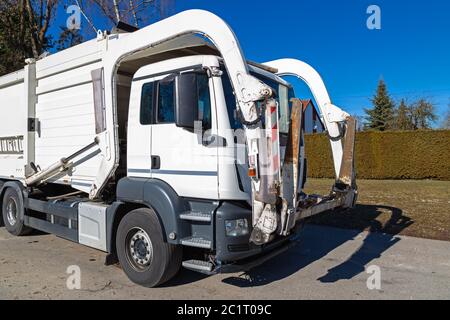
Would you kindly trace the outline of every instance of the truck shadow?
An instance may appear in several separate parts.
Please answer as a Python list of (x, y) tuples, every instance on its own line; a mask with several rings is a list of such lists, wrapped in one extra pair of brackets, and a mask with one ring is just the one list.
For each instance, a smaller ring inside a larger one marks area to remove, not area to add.
[(181, 268), (179, 272), (174, 278), (163, 284), (158, 287), (161, 288), (168, 288), (186, 285), (197, 282), (204, 279), (209, 277), (210, 276), (204, 274), (192, 271), (182, 268)]
[[(237, 277), (229, 277), (221, 280), (225, 283), (240, 287), (247, 287), (262, 286), (286, 278), (304, 268), (321, 259), (339, 263), (318, 279), (321, 283), (330, 283), (345, 279), (351, 279), (365, 271), (365, 266), (373, 260), (382, 256), (384, 252), (402, 240), (395, 236), (408, 227), (414, 222), (409, 218), (404, 216), (402, 210), (394, 207), (359, 204), (354, 208), (345, 212), (326, 212), (322, 214), (318, 221), (311, 221), (315, 223), (325, 224), (324, 219), (330, 220), (330, 225), (339, 226), (339, 224), (332, 222), (334, 218), (339, 219), (344, 227), (353, 226), (359, 230), (334, 228), (313, 224), (309, 224), (301, 231), (300, 244), (272, 260)], [(347, 242), (355, 239), (361, 233), (360, 229), (369, 231), (362, 244), (346, 261), (340, 263), (338, 259), (324, 258), (330, 253)], [(386, 212), (390, 214), (389, 220), (384, 225), (375, 219)]]

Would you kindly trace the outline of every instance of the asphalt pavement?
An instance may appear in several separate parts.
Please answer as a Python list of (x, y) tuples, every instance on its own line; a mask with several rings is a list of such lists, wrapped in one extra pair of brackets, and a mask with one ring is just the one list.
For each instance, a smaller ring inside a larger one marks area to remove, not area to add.
[[(4, 228), (0, 228), (0, 299), (210, 299), (263, 299), (267, 300), (286, 299), (450, 299), (450, 242), (423, 239), (385, 234), (361, 232), (321, 226), (307, 225), (302, 232), (299, 245), (247, 273), (223, 274), (208, 277), (184, 269), (172, 280), (161, 287), (149, 289), (132, 284), (118, 266), (104, 266), (105, 254), (101, 252), (43, 233), (17, 238), (8, 234)], [(74, 266), (81, 272), (80, 289), (68, 289), (67, 283), (76, 283), (70, 280)]]

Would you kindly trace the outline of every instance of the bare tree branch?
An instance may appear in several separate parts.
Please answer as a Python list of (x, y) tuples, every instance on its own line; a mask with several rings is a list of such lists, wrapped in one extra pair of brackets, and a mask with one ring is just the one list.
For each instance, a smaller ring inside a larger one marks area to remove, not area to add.
[(37, 28), (36, 22), (34, 18), (34, 13), (30, 0), (25, 0), (25, 7), (27, 11), (28, 21), (29, 26), (31, 30), (31, 44), (34, 58), (38, 58), (40, 54), (40, 48), (37, 37), (37, 32), (38, 26)]
[(121, 19), (119, 8), (118, 0), (113, 0), (113, 5), (116, 18), (116, 20), (118, 23)]

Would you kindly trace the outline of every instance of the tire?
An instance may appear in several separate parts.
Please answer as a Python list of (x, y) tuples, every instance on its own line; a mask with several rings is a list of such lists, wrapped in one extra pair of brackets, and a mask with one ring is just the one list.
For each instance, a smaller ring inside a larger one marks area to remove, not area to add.
[(118, 259), (124, 271), (131, 281), (137, 284), (147, 287), (155, 287), (169, 280), (174, 277), (181, 267), (182, 253), (181, 247), (164, 242), (163, 232), (158, 218), (156, 214), (153, 210), (145, 208), (142, 208), (132, 211), (123, 217), (118, 227), (116, 239), (116, 244)]
[(3, 222), (7, 231), (11, 234), (17, 236), (21, 236), (29, 234), (32, 230), (32, 229), (24, 225), (24, 208), (22, 199), (14, 188), (7, 188), (4, 195), (2, 205), (2, 214)]

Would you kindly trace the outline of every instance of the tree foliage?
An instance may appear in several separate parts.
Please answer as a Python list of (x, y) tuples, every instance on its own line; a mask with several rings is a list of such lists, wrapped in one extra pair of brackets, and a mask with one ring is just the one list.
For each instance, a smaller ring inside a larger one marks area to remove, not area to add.
[(25, 59), (30, 58), (37, 58), (49, 48), (53, 45), (51, 39), (48, 35), (50, 24), (53, 18), (57, 2), (56, 0), (3, 0), (0, 4), (0, 75), (15, 71), (23, 67)]
[(75, 0), (83, 12), (85, 17), (91, 25), (95, 26), (95, 16), (99, 13), (108, 20), (110, 26), (114, 26), (120, 21), (137, 27), (141, 27), (149, 24), (150, 23), (167, 17), (173, 13), (175, 9), (175, 0)]
[(26, 13), (25, 18), (25, 23), (27, 23), (31, 31), (29, 39), (32, 49), (34, 58), (38, 58), (48, 47), (51, 47), (51, 43), (47, 33), (56, 11), (58, 0), (19, 0), (19, 7), (23, 6)]
[(22, 67), (26, 58), (32, 56), (32, 50), (28, 41), (26, 41), (30, 34), (30, 30), (23, 20), (25, 14), (22, 7), (20, 12), (18, 9), (19, 8), (17, 0), (5, 0), (0, 3), (0, 75), (14, 71)]
[(394, 117), (394, 113), (395, 105), (393, 101), (388, 92), (387, 87), (384, 80), (380, 80), (378, 84), (377, 90), (375, 94), (371, 101), (374, 108), (370, 109), (365, 109), (366, 115), (366, 129), (379, 131), (383, 131), (391, 129)]
[(441, 129), (445, 129), (450, 130), (450, 102), (447, 107), (447, 111), (442, 115), (440, 123), (440, 127)]
[(396, 130), (424, 130), (431, 129), (434, 123), (438, 120), (438, 116), (436, 115), (435, 108), (432, 102), (424, 98), (419, 99), (410, 104), (403, 98), (397, 107), (388, 92), (387, 87), (384, 81), (380, 80), (376, 93), (372, 100), (373, 109), (365, 109), (366, 115), (365, 130), (379, 131)]
[(438, 118), (435, 113), (435, 109), (433, 103), (422, 98), (412, 104), (409, 109), (410, 109), (412, 127), (414, 130), (425, 129), (432, 129), (432, 124), (436, 122)]
[(438, 118), (435, 112), (435, 109), (433, 103), (422, 98), (409, 105), (408, 106), (403, 98), (399, 106), (396, 110), (394, 121), (394, 127), (391, 129), (398, 130), (424, 130), (431, 129), (433, 123), (435, 123)]
[[(359, 179), (431, 179), (450, 180), (450, 150), (449, 146), (450, 136), (450, 130), (418, 130), (416, 131), (367, 131), (357, 133), (355, 139), (355, 165), (357, 173)], [(335, 176), (332, 154), (329, 145), (329, 137), (325, 134), (305, 135), (305, 155), (308, 160), (308, 176), (315, 178), (330, 178)]]
[(411, 111), (405, 100), (406, 99), (402, 99), (397, 109), (395, 114), (394, 125), (394, 129), (399, 130), (414, 130), (411, 117)]
[(59, 38), (56, 42), (57, 47), (55, 48), (59, 51), (69, 48), (78, 44), (81, 44), (83, 41), (83, 37), (81, 31), (77, 29), (69, 29), (66, 27), (60, 27), (61, 30)]
[[(51, 49), (59, 51), (80, 43), (95, 35), (93, 26), (105, 19), (109, 22), (110, 27), (114, 26), (119, 21), (141, 27), (165, 17), (173, 13), (175, 0), (71, 0), (70, 4), (78, 5), (83, 12), (82, 23), (84, 27), (80, 30), (72, 30), (64, 26), (54, 26), (55, 16), (59, 6), (68, 7), (69, 1), (47, 0), (0, 0), (0, 75), (21, 69), (25, 63), (25, 59), (32, 58), (38, 59), (42, 54)], [(60, 29), (60, 34), (53, 39), (49, 34), (49, 30), (53, 28), (53, 31)]]

